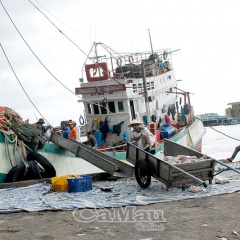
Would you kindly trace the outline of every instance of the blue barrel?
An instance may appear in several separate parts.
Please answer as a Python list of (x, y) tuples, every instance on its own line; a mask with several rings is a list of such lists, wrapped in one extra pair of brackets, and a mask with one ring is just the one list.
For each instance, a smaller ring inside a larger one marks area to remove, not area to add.
[(123, 135), (123, 141), (128, 141), (128, 132), (124, 132)]
[(94, 137), (95, 137), (97, 141), (98, 147), (100, 147), (104, 144), (104, 140), (102, 140), (102, 133), (98, 130), (97, 129), (94, 133)]
[(148, 124), (148, 122), (147, 115), (144, 115), (143, 118), (143, 122), (144, 124)]
[(169, 138), (174, 135), (176, 131), (175, 128), (171, 125), (166, 124), (160, 128), (160, 130), (162, 138)]

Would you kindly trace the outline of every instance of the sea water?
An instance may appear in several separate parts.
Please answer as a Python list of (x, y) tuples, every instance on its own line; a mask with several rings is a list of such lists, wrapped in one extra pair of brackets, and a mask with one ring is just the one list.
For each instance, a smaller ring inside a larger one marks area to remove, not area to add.
[[(209, 127), (206, 127), (206, 132), (203, 138), (202, 143), (202, 153), (214, 158), (218, 160), (223, 159), (225, 159), (231, 156), (236, 146), (240, 145), (240, 124), (236, 124), (238, 125), (225, 125)], [(240, 161), (240, 152), (239, 152), (235, 159), (235, 161)]]

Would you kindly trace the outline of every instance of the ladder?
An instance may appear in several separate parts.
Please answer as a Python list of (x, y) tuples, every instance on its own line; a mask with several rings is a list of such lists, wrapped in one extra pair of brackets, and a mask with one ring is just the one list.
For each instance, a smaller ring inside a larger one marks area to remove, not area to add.
[(84, 144), (81, 143), (70, 139), (66, 139), (59, 135), (54, 133), (52, 133), (50, 137), (50, 141), (63, 148), (73, 153), (77, 157), (81, 158), (99, 168), (108, 173), (112, 176), (117, 177), (132, 177), (133, 175), (134, 170), (134, 166), (131, 165), (123, 162), (117, 159), (107, 155), (97, 150), (89, 148), (89, 147)]

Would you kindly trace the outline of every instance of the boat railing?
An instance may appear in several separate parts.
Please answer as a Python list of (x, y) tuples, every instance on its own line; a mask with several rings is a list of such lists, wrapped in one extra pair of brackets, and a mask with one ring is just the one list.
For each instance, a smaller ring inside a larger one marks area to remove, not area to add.
[[(153, 76), (160, 75), (172, 69), (170, 49), (165, 49), (163, 50), (157, 50), (152, 52), (150, 51), (128, 54), (124, 54), (110, 53), (110, 55), (106, 57), (106, 56), (99, 58), (95, 64), (107, 63), (108, 69), (110, 73), (110, 78), (108, 79), (115, 78), (142, 78), (141, 69), (141, 62), (144, 61), (149, 60), (145, 65), (145, 72), (148, 77)], [(94, 64), (92, 62), (89, 66)]]

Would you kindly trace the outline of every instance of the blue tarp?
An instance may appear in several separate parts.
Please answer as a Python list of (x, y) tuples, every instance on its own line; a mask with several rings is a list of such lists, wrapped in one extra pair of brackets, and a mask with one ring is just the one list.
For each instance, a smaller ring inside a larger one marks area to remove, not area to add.
[(26, 187), (5, 189), (0, 190), (0, 213), (9, 213), (23, 211), (63, 210), (72, 210), (78, 208), (99, 208), (110, 207), (133, 206), (172, 201), (194, 198), (200, 198), (232, 192), (240, 191), (240, 175), (232, 171), (227, 171), (220, 174), (222, 179), (223, 177), (227, 177), (231, 179), (229, 183), (223, 184), (215, 184), (209, 185), (200, 192), (194, 193), (188, 191), (184, 191), (180, 188), (173, 188), (167, 191), (165, 185), (155, 179), (153, 179), (150, 187), (146, 189), (141, 189), (134, 178), (127, 178), (116, 181), (109, 181), (97, 182), (98, 185), (104, 187), (113, 187), (112, 192), (105, 192), (94, 186), (92, 191), (75, 193), (61, 192), (52, 192), (49, 184), (45, 183), (37, 184)]

